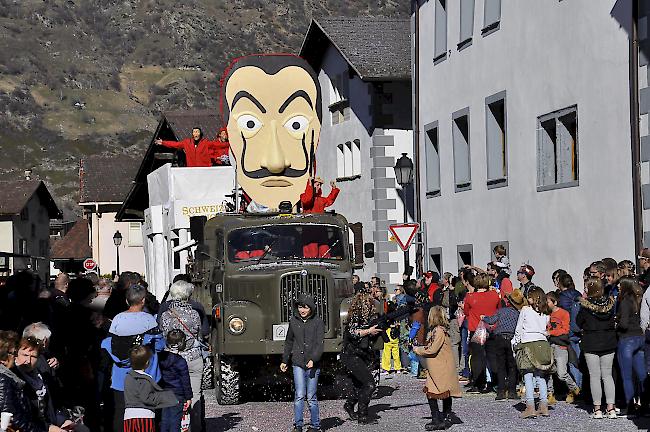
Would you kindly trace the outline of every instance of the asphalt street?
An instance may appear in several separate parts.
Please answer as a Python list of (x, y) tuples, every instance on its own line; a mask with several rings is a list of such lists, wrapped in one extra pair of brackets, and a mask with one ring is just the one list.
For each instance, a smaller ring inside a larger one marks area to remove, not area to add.
[[(550, 417), (525, 420), (519, 419), (519, 413), (525, 407), (512, 401), (496, 402), (493, 394), (467, 395), (454, 401), (453, 410), (464, 423), (451, 426), (451, 431), (540, 431), (551, 432), (572, 431), (634, 431), (650, 429), (650, 418), (629, 419), (620, 417), (616, 419), (591, 419), (589, 413), (583, 408), (561, 402), (551, 408)], [(370, 412), (378, 417), (378, 424), (361, 426), (348, 419), (342, 407), (343, 400), (320, 400), (322, 429), (329, 431), (424, 431), (424, 426), (429, 420), (429, 409), (422, 391), (424, 381), (405, 375), (398, 375), (393, 378), (381, 380), (379, 393), (370, 405)], [(291, 430), (293, 419), (293, 404), (287, 397), (283, 401), (249, 402), (234, 406), (219, 406), (214, 397), (214, 392), (210, 391), (206, 396), (206, 419), (209, 432), (236, 431), (259, 432), (282, 432)], [(249, 394), (250, 399), (263, 400), (263, 396), (252, 389)], [(306, 409), (306, 423), (309, 415)]]

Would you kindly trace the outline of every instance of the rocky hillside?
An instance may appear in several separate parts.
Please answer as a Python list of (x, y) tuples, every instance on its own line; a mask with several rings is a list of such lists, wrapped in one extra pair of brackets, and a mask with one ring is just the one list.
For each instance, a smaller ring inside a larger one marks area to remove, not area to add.
[(33, 168), (36, 175), (45, 180), (70, 217), (76, 210), (79, 158), (93, 154), (141, 154), (148, 142), (161, 110), (217, 107), (218, 78), (231, 58), (254, 52), (297, 52), (312, 16), (407, 16), (410, 3), (402, 0), (45, 0), (0, 0), (0, 152), (0, 178), (21, 175), (25, 168)]

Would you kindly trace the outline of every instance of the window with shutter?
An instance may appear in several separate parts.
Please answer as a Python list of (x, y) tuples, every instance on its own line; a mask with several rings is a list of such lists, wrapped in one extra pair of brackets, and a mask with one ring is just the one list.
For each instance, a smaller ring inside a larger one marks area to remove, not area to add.
[(430, 257), (428, 270), (437, 272), (439, 275), (443, 275), (442, 256), (442, 250), (441, 246), (436, 248), (429, 248), (429, 257)]
[(469, 134), (469, 108), (466, 108), (453, 114), (452, 128), (453, 150), (454, 168), (455, 190), (458, 192), (471, 189), (470, 145)]
[(473, 244), (465, 244), (463, 245), (458, 245), (457, 247), (458, 269), (466, 265), (473, 265)]
[(337, 178), (341, 178), (345, 177), (345, 161), (344, 144), (339, 144), (337, 147)]
[(142, 239), (141, 224), (138, 222), (129, 222), (128, 237), (128, 246), (133, 247), (142, 246)]
[(360, 139), (354, 139), (352, 145), (352, 155), (353, 171), (353, 175), (361, 175), (361, 162), (360, 143)]
[(343, 149), (344, 151), (344, 155), (345, 163), (344, 176), (349, 177), (353, 175), (353, 170), (354, 170), (353, 166), (352, 143), (350, 142), (346, 142)]
[(461, 0), (460, 5), (460, 29), (459, 42), (457, 46), (458, 50), (464, 49), (472, 43), (473, 28), (474, 22), (475, 0)]
[(484, 0), (484, 21), (483, 25), (482, 34), (485, 36), (499, 29), (500, 22), (501, 8), (501, 0)]
[(447, 15), (446, 0), (435, 0), (434, 43), (434, 61), (442, 60), (446, 57), (447, 49)]
[(507, 185), (507, 146), (506, 119), (505, 92), (501, 92), (486, 99), (486, 144), (487, 166), (487, 182), (488, 188), (498, 187)]
[(431, 197), (440, 196), (441, 192), (440, 181), (440, 158), (438, 136), (438, 123), (437, 121), (425, 126), (425, 147), (426, 169), (426, 183), (427, 185), (426, 196)]
[(537, 152), (537, 181), (538, 191), (542, 191), (555, 188), (577, 186), (579, 178), (578, 171), (579, 162), (578, 153), (577, 107), (574, 106), (538, 117)]
[(363, 264), (364, 262), (363, 234), (363, 226), (361, 222), (356, 222), (358, 223), (349, 224), (349, 227), (353, 234), (353, 242), (354, 260), (355, 264)]

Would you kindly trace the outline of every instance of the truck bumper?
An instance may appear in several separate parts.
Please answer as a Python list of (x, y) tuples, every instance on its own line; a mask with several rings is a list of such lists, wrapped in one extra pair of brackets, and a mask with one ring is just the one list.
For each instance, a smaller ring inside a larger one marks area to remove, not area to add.
[[(219, 352), (224, 355), (264, 355), (283, 354), (284, 350), (285, 341), (261, 340), (258, 342), (244, 341), (240, 342), (230, 339)], [(342, 345), (342, 339), (325, 339), (324, 344), (324, 352), (333, 353), (337, 353), (341, 351)]]

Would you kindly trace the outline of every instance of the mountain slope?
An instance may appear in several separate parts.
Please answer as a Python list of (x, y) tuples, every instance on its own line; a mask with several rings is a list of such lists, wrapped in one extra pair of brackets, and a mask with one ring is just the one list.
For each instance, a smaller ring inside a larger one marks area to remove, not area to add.
[(4, 156), (0, 161), (0, 177), (13, 177), (30, 168), (47, 183), (69, 217), (76, 210), (79, 158), (94, 154), (142, 154), (157, 123), (159, 113), (163, 110), (193, 108), (217, 108), (218, 80), (229, 61), (237, 56), (258, 52), (297, 52), (312, 17), (333, 15), (406, 17), (409, 10), (408, 3), (397, 0), (301, 0), (269, 1), (254, 0), (24, 0), (0, 0), (0, 149)]

